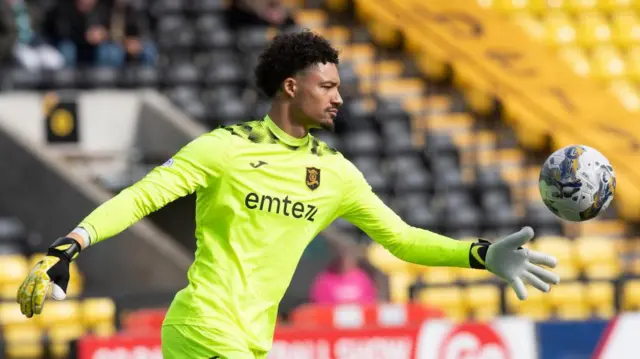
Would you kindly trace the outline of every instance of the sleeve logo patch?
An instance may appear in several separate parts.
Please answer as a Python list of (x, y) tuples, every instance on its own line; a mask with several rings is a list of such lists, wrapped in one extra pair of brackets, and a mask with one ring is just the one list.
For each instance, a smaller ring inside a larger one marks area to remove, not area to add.
[(173, 165), (174, 161), (174, 160), (175, 159), (171, 158), (166, 161), (166, 162), (161, 165), (164, 167), (169, 167)]

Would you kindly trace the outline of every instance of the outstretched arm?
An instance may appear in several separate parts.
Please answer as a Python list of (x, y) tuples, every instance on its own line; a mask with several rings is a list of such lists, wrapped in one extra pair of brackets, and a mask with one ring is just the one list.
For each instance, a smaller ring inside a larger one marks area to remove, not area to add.
[(487, 269), (510, 284), (522, 300), (527, 296), (523, 281), (545, 292), (549, 290), (549, 283), (555, 284), (559, 282), (558, 276), (536, 265), (540, 264), (553, 267), (557, 264), (554, 257), (521, 248), (524, 244), (533, 238), (533, 230), (528, 227), (493, 244), (483, 240), (473, 243), (457, 240), (423, 229), (410, 226), (380, 200), (373, 192), (361, 173), (351, 163), (347, 163), (344, 170), (346, 187), (340, 209), (339, 215), (355, 225), (399, 259), (412, 263), (431, 266), (445, 266), (466, 268)]
[(146, 216), (178, 198), (184, 196), (211, 185), (222, 173), (226, 159), (229, 135), (222, 131), (214, 131), (199, 137), (184, 147), (165, 164), (154, 169), (142, 179), (98, 207), (84, 219), (72, 233), (55, 241), (50, 247), (45, 257), (34, 267), (18, 290), (17, 300), (21, 307), (22, 313), (29, 317), (41, 313), (48, 288), (53, 283), (53, 298), (60, 300), (66, 298), (66, 291), (69, 280), (69, 265), (80, 253), (84, 248), (116, 235)]

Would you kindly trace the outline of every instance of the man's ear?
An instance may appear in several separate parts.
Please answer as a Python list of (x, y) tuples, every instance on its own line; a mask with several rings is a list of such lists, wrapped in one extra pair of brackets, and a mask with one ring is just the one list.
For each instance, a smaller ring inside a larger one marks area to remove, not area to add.
[(283, 91), (285, 95), (291, 98), (295, 97), (295, 96), (297, 89), (297, 82), (294, 78), (290, 77), (286, 79), (285, 78), (283, 85)]

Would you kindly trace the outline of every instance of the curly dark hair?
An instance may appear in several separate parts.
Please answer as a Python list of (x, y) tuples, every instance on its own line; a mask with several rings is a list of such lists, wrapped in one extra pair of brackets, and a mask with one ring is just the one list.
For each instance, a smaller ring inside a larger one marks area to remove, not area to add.
[(312, 65), (319, 63), (333, 63), (337, 65), (339, 62), (338, 53), (325, 38), (308, 30), (304, 30), (300, 32), (285, 34), (280, 34), (275, 37), (269, 47), (260, 55), (258, 64), (255, 70), (256, 83), (258, 88), (267, 96), (271, 99), (276, 94), (284, 80), (306, 69)]

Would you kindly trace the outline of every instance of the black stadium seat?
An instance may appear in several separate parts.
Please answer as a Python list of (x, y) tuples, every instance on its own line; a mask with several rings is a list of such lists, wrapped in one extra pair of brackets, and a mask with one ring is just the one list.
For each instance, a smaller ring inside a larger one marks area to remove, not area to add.
[(360, 131), (347, 133), (344, 137), (344, 150), (348, 155), (353, 156), (365, 155), (376, 156), (380, 154), (380, 138), (375, 131), (360, 130)]
[(80, 83), (82, 88), (94, 89), (95, 88), (112, 88), (117, 87), (120, 82), (121, 73), (120, 69), (111, 67), (90, 67), (82, 70)]
[(205, 75), (205, 82), (207, 87), (211, 88), (223, 85), (243, 85), (247, 79), (247, 75), (240, 64), (231, 62), (219, 62), (208, 69)]
[(40, 88), (43, 77), (41, 73), (36, 71), (31, 71), (21, 68), (16, 67), (9, 70), (4, 73), (8, 74), (9, 80), (8, 80), (10, 88), (17, 90), (27, 90), (38, 89)]
[(201, 75), (197, 67), (193, 63), (186, 62), (178, 64), (172, 65), (163, 71), (164, 73), (163, 82), (165, 86), (170, 86), (170, 87), (183, 85), (190, 86), (195, 86), (199, 84), (201, 80)]
[(153, 0), (153, 2), (150, 2), (150, 11), (153, 16), (158, 17), (169, 14), (180, 14), (185, 8), (185, 4), (188, 0)]
[(234, 47), (236, 43), (236, 38), (234, 33), (222, 27), (220, 28), (209, 29), (205, 30), (199, 29), (197, 33), (197, 48), (200, 50), (213, 50), (217, 51), (230, 49)]
[(64, 68), (63, 69), (52, 71), (50, 75), (50, 87), (56, 89), (71, 89), (77, 87), (77, 82), (78, 74), (75, 68)]
[(152, 88), (156, 87), (159, 83), (159, 75), (158, 71), (155, 67), (147, 66), (128, 66), (124, 71), (122, 79), (122, 83), (123, 87), (131, 87)]

